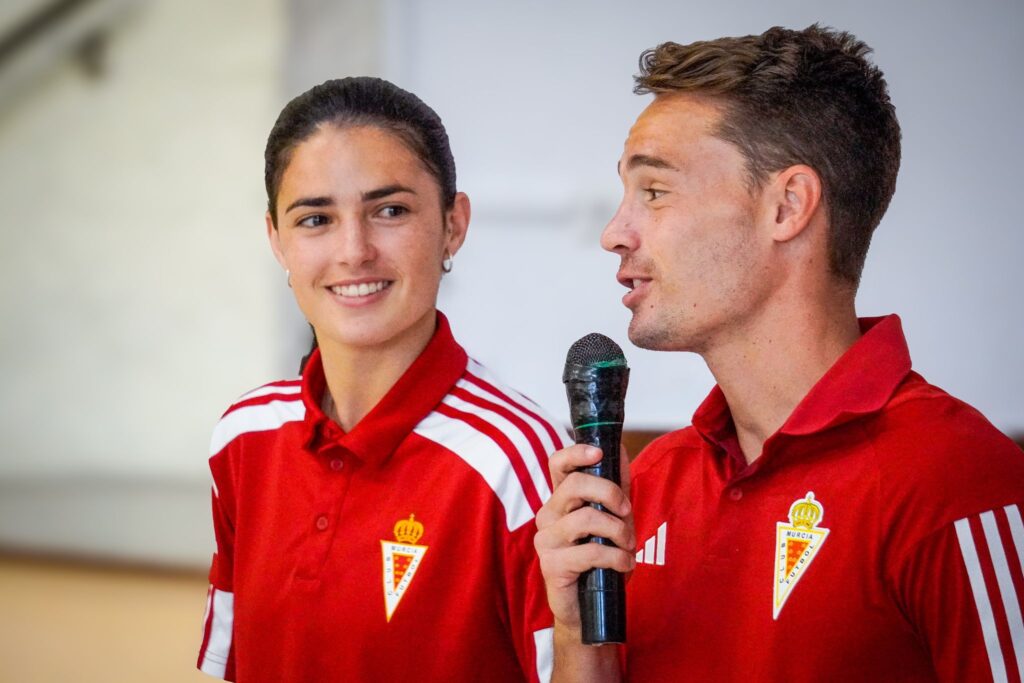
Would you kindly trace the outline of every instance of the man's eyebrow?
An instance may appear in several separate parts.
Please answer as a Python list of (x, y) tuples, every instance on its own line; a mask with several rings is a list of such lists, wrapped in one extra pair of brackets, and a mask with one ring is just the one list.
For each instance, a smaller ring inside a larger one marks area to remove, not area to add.
[(362, 201), (370, 201), (383, 198), (393, 194), (405, 192), (406, 193), (416, 194), (415, 190), (402, 185), (394, 184), (362, 193)]
[(631, 155), (627, 163), (627, 169), (631, 170), (643, 166), (675, 171), (680, 170), (662, 158), (643, 154)]
[(320, 207), (333, 206), (334, 202), (333, 198), (326, 196), (319, 196), (317, 197), (313, 197), (301, 198), (293, 202), (285, 209), (285, 213), (287, 213), (298, 207)]

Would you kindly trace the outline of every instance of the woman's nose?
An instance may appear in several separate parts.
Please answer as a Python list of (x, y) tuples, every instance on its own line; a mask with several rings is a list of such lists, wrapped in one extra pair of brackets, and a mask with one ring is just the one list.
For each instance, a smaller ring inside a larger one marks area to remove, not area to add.
[(359, 266), (374, 260), (377, 255), (377, 250), (373, 242), (371, 229), (361, 221), (356, 219), (343, 221), (339, 226), (335, 241), (335, 257), (338, 262), (352, 267)]

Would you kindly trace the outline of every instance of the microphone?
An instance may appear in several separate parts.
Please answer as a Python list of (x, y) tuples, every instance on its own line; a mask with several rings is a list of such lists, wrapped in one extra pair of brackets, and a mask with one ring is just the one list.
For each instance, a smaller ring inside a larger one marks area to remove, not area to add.
[[(629, 370), (621, 348), (611, 338), (592, 332), (575, 342), (568, 351), (563, 376), (576, 443), (595, 446), (602, 449), (602, 459), (597, 464), (579, 470), (620, 484), (620, 447), (624, 408), (624, 399), (628, 383)], [(611, 569), (595, 568), (581, 574), (577, 585), (582, 625), (582, 642), (586, 644), (624, 643), (626, 639), (624, 575)], [(590, 536), (579, 541), (613, 545), (609, 539)], [(605, 506), (589, 502), (590, 507), (606, 512)]]

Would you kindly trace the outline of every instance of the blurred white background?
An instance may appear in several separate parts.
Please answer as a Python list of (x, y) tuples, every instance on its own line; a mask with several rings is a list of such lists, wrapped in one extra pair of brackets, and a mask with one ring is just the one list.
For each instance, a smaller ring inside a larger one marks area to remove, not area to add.
[(817, 2), (545, 2), (254, 0), (87, 0), (78, 1), (8, 0), (0, 10), (0, 348), (0, 546), (193, 567), (204, 567), (212, 550), (206, 467), (208, 435), (219, 414), (237, 395), (265, 381), (294, 374), (306, 335), (264, 236), (263, 145), (279, 109), (291, 97), (329, 76), (379, 74), (420, 95), (447, 123), (463, 188), (475, 203), (469, 240), (442, 286), (442, 307), (469, 352), (559, 416), (565, 413), (560, 374), (566, 348), (585, 332), (601, 331), (622, 342), (633, 369), (627, 427), (664, 430), (684, 425), (713, 382), (698, 357), (640, 351), (626, 344), (627, 315), (614, 274), (618, 259), (599, 250), (597, 239), (621, 192), (614, 168), (630, 124), (649, 99), (630, 93), (639, 53), (667, 39), (680, 42), (818, 22), (851, 31), (874, 47), (904, 129), (903, 165), (895, 199), (873, 242), (859, 300), (861, 315), (901, 313), (916, 366), (927, 378), (973, 404), (1008, 434), (1024, 434), (1024, 321), (1020, 299), (1024, 284), (1018, 190), (1024, 139), (1020, 126), (1023, 4), (997, 1)]

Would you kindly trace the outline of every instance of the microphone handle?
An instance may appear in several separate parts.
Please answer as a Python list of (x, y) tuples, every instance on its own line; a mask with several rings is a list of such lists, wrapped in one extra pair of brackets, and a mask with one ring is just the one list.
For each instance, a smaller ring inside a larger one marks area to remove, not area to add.
[[(589, 644), (624, 643), (626, 639), (625, 584), (623, 575), (615, 570), (600, 568), (595, 568), (581, 574), (577, 585), (581, 613), (582, 631), (582, 643)], [(602, 459), (593, 466), (579, 469), (584, 472), (610, 480), (617, 485), (621, 483), (620, 464), (621, 422), (598, 422), (575, 428), (576, 442), (595, 446), (602, 449)], [(614, 545), (610, 540), (600, 537), (591, 536), (578, 541), (582, 543), (592, 542), (604, 545)], [(590, 506), (602, 511), (607, 509), (598, 503), (589, 503)]]

